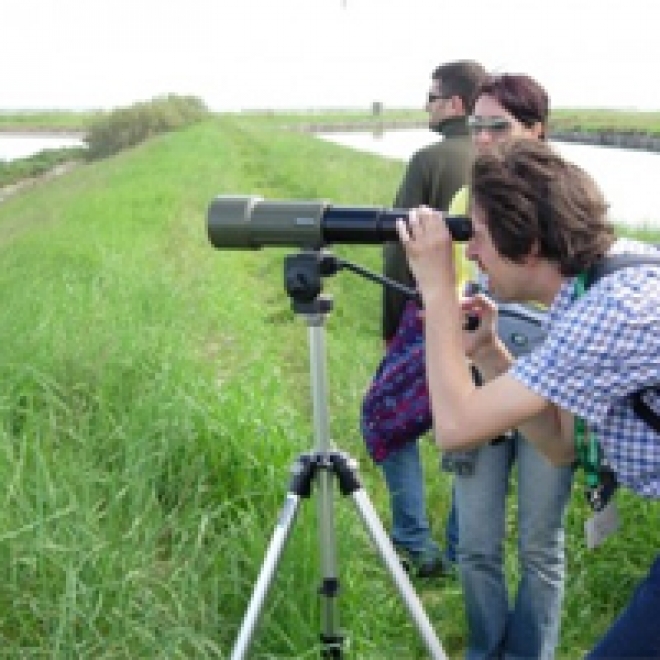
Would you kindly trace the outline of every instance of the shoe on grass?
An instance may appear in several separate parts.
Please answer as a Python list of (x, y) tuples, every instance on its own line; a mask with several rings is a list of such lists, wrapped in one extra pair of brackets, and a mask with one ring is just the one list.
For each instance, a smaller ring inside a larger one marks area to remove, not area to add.
[(437, 546), (433, 545), (421, 552), (413, 552), (399, 546), (396, 546), (402, 564), (407, 573), (413, 577), (422, 578), (432, 578), (450, 576), (453, 572), (453, 567), (442, 551)]

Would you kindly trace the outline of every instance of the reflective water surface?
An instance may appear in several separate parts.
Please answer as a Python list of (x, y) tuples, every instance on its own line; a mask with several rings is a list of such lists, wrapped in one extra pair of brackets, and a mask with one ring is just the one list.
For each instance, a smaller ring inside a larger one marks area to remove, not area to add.
[(9, 161), (14, 159), (27, 157), (38, 153), (43, 150), (69, 147), (86, 146), (81, 137), (62, 134), (45, 134), (39, 133), (35, 134), (25, 133), (4, 133), (0, 132), (0, 160)]

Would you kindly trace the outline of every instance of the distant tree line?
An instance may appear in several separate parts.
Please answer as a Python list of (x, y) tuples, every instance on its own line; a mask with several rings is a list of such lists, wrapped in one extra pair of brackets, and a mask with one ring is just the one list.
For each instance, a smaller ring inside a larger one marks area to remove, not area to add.
[(85, 140), (87, 147), (87, 158), (93, 160), (109, 156), (127, 148), (134, 146), (155, 135), (184, 127), (202, 120), (209, 112), (203, 101), (196, 97), (171, 95), (159, 97), (149, 101), (137, 103), (128, 107), (116, 109), (106, 114), (97, 116), (90, 124)]

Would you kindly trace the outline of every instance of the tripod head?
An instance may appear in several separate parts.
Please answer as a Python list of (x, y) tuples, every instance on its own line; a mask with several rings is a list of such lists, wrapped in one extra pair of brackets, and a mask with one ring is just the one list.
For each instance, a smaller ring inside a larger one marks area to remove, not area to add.
[(296, 313), (309, 314), (328, 313), (332, 308), (332, 297), (321, 295), (323, 288), (322, 278), (336, 273), (338, 269), (337, 260), (329, 253), (318, 250), (304, 250), (297, 254), (285, 256), (284, 265), (284, 282), (287, 293), (292, 300), (292, 308)]
[(333, 276), (342, 269), (347, 269), (366, 278), (397, 290), (421, 304), (421, 299), (417, 291), (379, 274), (373, 272), (358, 265), (339, 258), (326, 250), (321, 249), (303, 250), (299, 253), (285, 257), (284, 268), (284, 278), (285, 288), (292, 301), (292, 308), (297, 313), (309, 314), (329, 312), (332, 308), (332, 297), (321, 295), (323, 288), (323, 277)]

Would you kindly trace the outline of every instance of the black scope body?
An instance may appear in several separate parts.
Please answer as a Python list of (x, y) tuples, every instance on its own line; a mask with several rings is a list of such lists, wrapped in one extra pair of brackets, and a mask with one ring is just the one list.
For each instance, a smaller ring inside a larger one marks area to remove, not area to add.
[[(219, 195), (211, 202), (208, 209), (208, 233), (210, 241), (215, 248), (256, 249), (268, 246), (294, 246), (304, 248), (319, 248), (326, 245), (339, 244), (379, 244), (400, 239), (396, 230), (396, 220), (407, 218), (408, 210), (361, 206), (353, 207), (332, 205), (322, 201), (288, 201), (282, 200), (268, 201), (258, 196), (237, 196)], [(444, 216), (453, 241), (468, 241), (472, 235), (472, 223), (468, 216)]]

